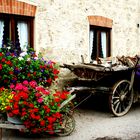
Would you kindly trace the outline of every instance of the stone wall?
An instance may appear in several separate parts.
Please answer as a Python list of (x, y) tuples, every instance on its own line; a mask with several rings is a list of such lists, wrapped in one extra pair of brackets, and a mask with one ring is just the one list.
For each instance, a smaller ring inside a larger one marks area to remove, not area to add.
[[(84, 55), (86, 62), (89, 62), (89, 25), (88, 16), (102, 16), (113, 20), (112, 31), (111, 54), (112, 56), (123, 55), (127, 56), (128, 55), (133, 56), (140, 53), (139, 44), (140, 46), (140, 28), (138, 28), (138, 24), (140, 24), (140, 4), (139, 0), (113, 0), (115, 1), (109, 0), (20, 0), (37, 6), (37, 9), (35, 17), (35, 48), (37, 52), (41, 51), (43, 54), (45, 59), (50, 59), (60, 63), (60, 64), (65, 63), (72, 63), (72, 62), (76, 63), (81, 62), (81, 55)], [(65, 71), (61, 70), (62, 77), (64, 78), (64, 72)], [(60, 82), (61, 84), (64, 82)]]
[(139, 22), (140, 15), (139, 0), (114, 0), (116, 1), (108, 0), (66, 0), (22, 0), (36, 5), (37, 9), (35, 19), (35, 47), (37, 51), (43, 52), (45, 58), (54, 60), (61, 63), (65, 63), (80, 62), (81, 60), (81, 56), (82, 54), (88, 63), (89, 59), (89, 22), (87, 17), (91, 15), (95, 15), (102, 16), (109, 18), (113, 20), (112, 33), (112, 56), (121, 55), (129, 55), (133, 56), (140, 53), (139, 44), (140, 35), (139, 30), (140, 30), (137, 26)]

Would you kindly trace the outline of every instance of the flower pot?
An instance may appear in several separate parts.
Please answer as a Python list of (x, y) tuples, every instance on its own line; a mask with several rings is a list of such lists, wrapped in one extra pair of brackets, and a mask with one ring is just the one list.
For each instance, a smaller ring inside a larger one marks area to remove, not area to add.
[(16, 117), (10, 117), (7, 113), (7, 121), (12, 123), (15, 124), (23, 124), (23, 123), (20, 118)]

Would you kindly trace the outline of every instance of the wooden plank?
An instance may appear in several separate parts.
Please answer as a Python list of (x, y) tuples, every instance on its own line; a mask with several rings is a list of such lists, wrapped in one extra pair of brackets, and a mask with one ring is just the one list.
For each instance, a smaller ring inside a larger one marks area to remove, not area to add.
[(2, 128), (0, 128), (0, 140), (2, 140)]
[(99, 66), (89, 65), (81, 64), (79, 65), (72, 65), (69, 67), (76, 68), (83, 68), (84, 69), (85, 68), (97, 71), (104, 71), (104, 68), (106, 67)]
[(0, 123), (0, 128), (11, 129), (25, 129), (25, 126), (23, 125), (18, 125), (7, 123), (8, 124), (4, 123)]

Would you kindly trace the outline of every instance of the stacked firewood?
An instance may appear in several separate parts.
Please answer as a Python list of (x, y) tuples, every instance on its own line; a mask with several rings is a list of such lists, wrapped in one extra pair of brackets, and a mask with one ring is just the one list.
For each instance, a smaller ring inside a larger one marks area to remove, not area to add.
[(138, 57), (137, 56), (133, 57), (127, 56), (128, 57), (122, 56), (121, 57), (117, 57), (118, 61), (121, 65), (124, 65), (130, 67), (135, 67), (136, 63), (137, 63), (137, 59)]

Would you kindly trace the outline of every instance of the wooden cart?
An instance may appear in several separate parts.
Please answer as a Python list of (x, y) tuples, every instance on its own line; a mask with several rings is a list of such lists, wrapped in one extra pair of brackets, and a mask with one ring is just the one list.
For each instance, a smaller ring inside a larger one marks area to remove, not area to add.
[[(134, 100), (134, 96), (135, 94), (134, 89), (135, 77), (137, 69), (137, 65), (139, 60), (137, 56), (135, 63), (133, 67), (131, 67), (124, 65), (117, 65), (106, 67), (100, 64), (85, 63), (69, 65), (70, 64), (64, 64), (63, 68), (67, 68), (77, 76), (79, 80), (88, 81), (86, 82), (91, 83), (84, 86), (77, 86), (69, 88), (71, 90), (73, 90), (73, 92), (77, 92), (81, 90), (89, 90), (91, 94), (85, 99), (84, 100), (85, 100), (89, 98), (91, 95), (92, 94), (96, 94), (94, 93), (100, 92), (109, 94), (109, 105), (112, 113), (116, 116), (122, 116), (126, 114), (129, 111)], [(82, 101), (80, 102), (83, 102), (83, 99)]]

